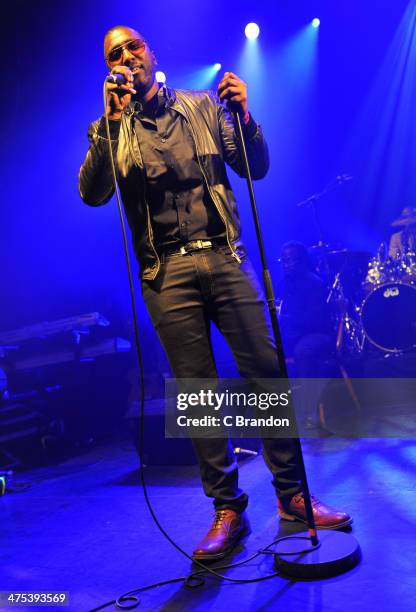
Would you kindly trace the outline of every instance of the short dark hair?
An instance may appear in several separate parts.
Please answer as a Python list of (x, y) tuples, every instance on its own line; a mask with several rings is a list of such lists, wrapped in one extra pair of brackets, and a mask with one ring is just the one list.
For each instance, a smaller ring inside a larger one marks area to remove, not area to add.
[(119, 29), (126, 29), (127, 27), (128, 26), (120, 25), (116, 25), (107, 30), (104, 37), (105, 39), (109, 35), (115, 31)]
[(104, 39), (105, 39), (111, 34), (115, 31), (121, 29), (128, 29), (136, 31), (139, 35), (140, 33), (135, 30), (132, 27), (124, 25), (116, 25), (107, 30), (107, 31), (105, 34)]
[(305, 256), (308, 257), (309, 255), (308, 250), (305, 244), (300, 241), (296, 240), (291, 240), (283, 244), (282, 249), (291, 248), (297, 249), (300, 252)]
[(294, 249), (300, 254), (301, 260), (304, 265), (310, 269), (312, 269), (312, 263), (310, 255), (308, 249), (305, 244), (300, 241), (296, 240), (291, 240), (284, 243), (282, 247), (282, 251), (289, 248)]

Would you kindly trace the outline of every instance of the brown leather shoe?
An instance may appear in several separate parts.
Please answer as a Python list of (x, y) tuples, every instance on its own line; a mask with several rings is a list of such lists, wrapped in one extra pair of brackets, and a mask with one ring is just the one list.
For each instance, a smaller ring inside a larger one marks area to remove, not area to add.
[(231, 552), (240, 540), (251, 532), (250, 526), (245, 514), (240, 514), (230, 509), (216, 510), (214, 523), (203, 540), (198, 545), (193, 553), (193, 558), (197, 560), (206, 561), (221, 559)]
[[(312, 506), (316, 527), (320, 529), (336, 529), (346, 527), (352, 523), (352, 519), (347, 513), (338, 511), (331, 507), (326, 505), (317, 499), (315, 496), (311, 495)], [(307, 524), (306, 513), (303, 494), (298, 494), (293, 496), (289, 503), (284, 504), (278, 499), (278, 513), (281, 518), (291, 521), (297, 520)]]

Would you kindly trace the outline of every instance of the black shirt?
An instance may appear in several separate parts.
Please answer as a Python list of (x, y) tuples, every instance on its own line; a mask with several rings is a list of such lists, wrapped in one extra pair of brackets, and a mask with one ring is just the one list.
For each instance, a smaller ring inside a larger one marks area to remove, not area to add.
[(201, 239), (224, 238), (226, 234), (224, 225), (207, 190), (203, 176), (197, 159), (194, 142), (185, 118), (170, 106), (165, 89), (161, 87), (158, 93), (146, 104), (135, 103), (135, 128), (143, 160), (147, 183), (146, 194), (150, 209), (151, 219), (155, 240), (155, 245), (158, 250), (186, 243), (191, 240)]

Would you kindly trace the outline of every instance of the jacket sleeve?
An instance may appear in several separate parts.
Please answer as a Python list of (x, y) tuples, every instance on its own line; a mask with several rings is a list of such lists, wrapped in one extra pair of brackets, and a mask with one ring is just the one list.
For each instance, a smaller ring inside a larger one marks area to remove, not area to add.
[[(114, 188), (109, 151), (104, 118), (91, 123), (88, 130), (88, 137), (90, 145), (83, 163), (80, 169), (78, 180), (78, 187), (81, 198), (87, 204), (91, 206), (98, 206), (107, 203), (111, 198), (114, 192)], [(111, 143), (114, 159), (116, 158), (120, 125), (121, 121), (110, 121), (110, 131)]]
[[(245, 141), (250, 170), (253, 180), (262, 179), (266, 174), (269, 168), (269, 156), (267, 144), (264, 138), (260, 125), (256, 123), (250, 114), (249, 122), (245, 125), (241, 124)], [(245, 176), (243, 161), (237, 144), (238, 140), (234, 127), (232, 116), (225, 106), (217, 100), (217, 113), (224, 157), (228, 165), (241, 177)]]

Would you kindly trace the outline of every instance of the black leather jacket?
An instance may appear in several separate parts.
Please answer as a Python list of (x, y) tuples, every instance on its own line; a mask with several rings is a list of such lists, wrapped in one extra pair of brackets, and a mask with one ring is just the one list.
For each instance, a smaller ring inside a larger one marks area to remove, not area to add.
[[(236, 249), (239, 243), (240, 225), (235, 201), (226, 172), (225, 161), (240, 175), (244, 175), (243, 165), (236, 143), (236, 137), (230, 115), (224, 106), (220, 104), (212, 92), (204, 91), (172, 90), (166, 89), (168, 100), (172, 107), (185, 117), (194, 140), (198, 161), (209, 192), (226, 229), (227, 241), (234, 256), (239, 259)], [(113, 131), (115, 140), (111, 140), (120, 190), (127, 218), (131, 229), (135, 252), (140, 265), (142, 279), (154, 280), (160, 268), (160, 260), (154, 245), (149, 204), (146, 197), (146, 183), (139, 143), (135, 133), (133, 107), (129, 106), (123, 113), (119, 133)], [(102, 125), (99, 119), (90, 125), (88, 134), (90, 146), (79, 173), (79, 190), (81, 197), (86, 204), (96, 206), (107, 203), (113, 195), (114, 190), (107, 139), (103, 136)], [(247, 152), (253, 179), (263, 178), (269, 167), (268, 151), (260, 126), (250, 120), (246, 132)]]

